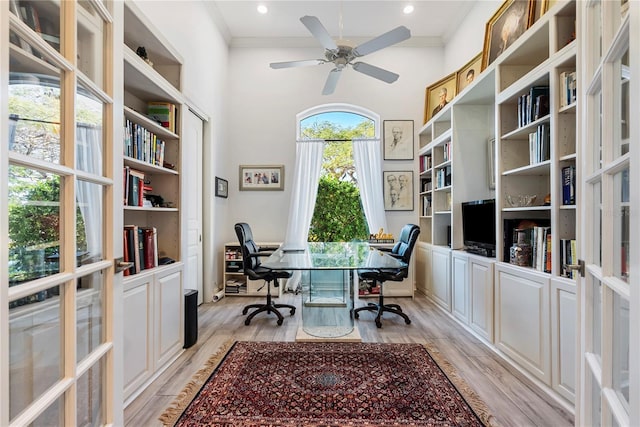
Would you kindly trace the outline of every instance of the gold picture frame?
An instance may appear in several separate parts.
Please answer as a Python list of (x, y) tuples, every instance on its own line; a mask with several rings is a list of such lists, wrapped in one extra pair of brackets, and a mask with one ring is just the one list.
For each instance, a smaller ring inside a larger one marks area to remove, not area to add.
[(458, 94), (470, 84), (472, 83), (475, 78), (479, 75), (481, 71), (482, 61), (482, 52), (480, 52), (461, 68), (457, 71), (456, 76), (456, 94)]
[(284, 165), (239, 165), (239, 191), (280, 191), (284, 190)]
[(490, 19), (486, 24), (483, 51), (482, 70), (494, 62), (497, 57), (508, 48), (529, 28), (533, 21), (535, 9), (535, 0), (506, 0)]
[[(450, 74), (426, 88), (425, 96), (425, 100), (424, 123), (428, 122), (433, 116), (440, 112), (441, 109), (450, 102), (451, 102), (456, 95), (456, 72)], [(442, 97), (444, 97), (444, 104), (441, 103)]]

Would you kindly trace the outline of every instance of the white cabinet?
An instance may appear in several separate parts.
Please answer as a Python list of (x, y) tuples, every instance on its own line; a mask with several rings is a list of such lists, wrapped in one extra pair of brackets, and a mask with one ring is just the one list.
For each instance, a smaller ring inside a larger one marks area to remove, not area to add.
[(543, 273), (528, 271), (502, 263), (497, 263), (495, 277), (495, 343), (496, 347), (517, 363), (546, 384), (551, 384), (550, 330), (549, 277)]
[(125, 283), (123, 312), (124, 340), (124, 373), (125, 399), (130, 399), (148, 383), (156, 373), (165, 368), (177, 357), (183, 346), (183, 330), (184, 326), (183, 309), (182, 265), (175, 265), (166, 267), (160, 267), (153, 273), (139, 273)]
[(432, 277), (430, 298), (447, 311), (451, 312), (451, 250), (438, 246), (432, 246), (431, 257), (431, 273)]
[(468, 259), (465, 252), (457, 251), (453, 251), (452, 258), (452, 314), (463, 323), (467, 324), (469, 320), (469, 292)]
[(478, 334), (489, 342), (493, 342), (494, 330), (494, 271), (495, 259), (482, 257), (475, 255), (468, 254), (468, 291), (470, 295), (469, 322), (470, 327)]
[(559, 278), (552, 278), (551, 283), (551, 329), (552, 379), (552, 388), (572, 403), (575, 399), (575, 393), (577, 368), (576, 364), (577, 352), (577, 338), (576, 334), (577, 322), (577, 306), (576, 285), (572, 280)]
[(430, 296), (432, 292), (431, 267), (431, 245), (420, 242), (416, 242), (416, 289), (425, 295)]

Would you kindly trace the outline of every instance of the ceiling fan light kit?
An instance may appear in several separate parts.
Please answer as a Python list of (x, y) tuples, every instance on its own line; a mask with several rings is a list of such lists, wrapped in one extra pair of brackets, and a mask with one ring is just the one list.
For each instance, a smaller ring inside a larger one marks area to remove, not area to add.
[(314, 37), (325, 49), (324, 59), (316, 59), (280, 62), (271, 63), (270, 68), (277, 69), (316, 65), (328, 63), (333, 63), (335, 67), (329, 74), (321, 94), (328, 95), (333, 93), (338, 82), (341, 71), (349, 65), (356, 71), (387, 83), (392, 83), (398, 79), (399, 75), (384, 69), (362, 62), (353, 62), (355, 59), (409, 39), (411, 35), (410, 30), (402, 25), (355, 47), (347, 40), (339, 39), (336, 43), (316, 16), (303, 16), (300, 20)]

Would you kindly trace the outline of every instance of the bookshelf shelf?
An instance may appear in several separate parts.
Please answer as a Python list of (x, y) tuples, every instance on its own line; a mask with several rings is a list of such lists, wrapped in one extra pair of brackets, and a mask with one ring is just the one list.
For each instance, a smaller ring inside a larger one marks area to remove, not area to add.
[(124, 165), (146, 172), (153, 174), (158, 174), (179, 175), (179, 172), (175, 170), (159, 166), (153, 165), (149, 163), (142, 161), (127, 156), (123, 156)]

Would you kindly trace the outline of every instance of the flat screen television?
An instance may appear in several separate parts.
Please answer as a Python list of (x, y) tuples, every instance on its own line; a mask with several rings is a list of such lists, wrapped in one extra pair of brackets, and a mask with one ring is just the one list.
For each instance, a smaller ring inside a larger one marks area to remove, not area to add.
[(490, 257), (495, 257), (496, 241), (495, 214), (495, 199), (486, 199), (484, 200), (475, 200), (462, 203), (462, 218), (463, 240), (466, 251)]

